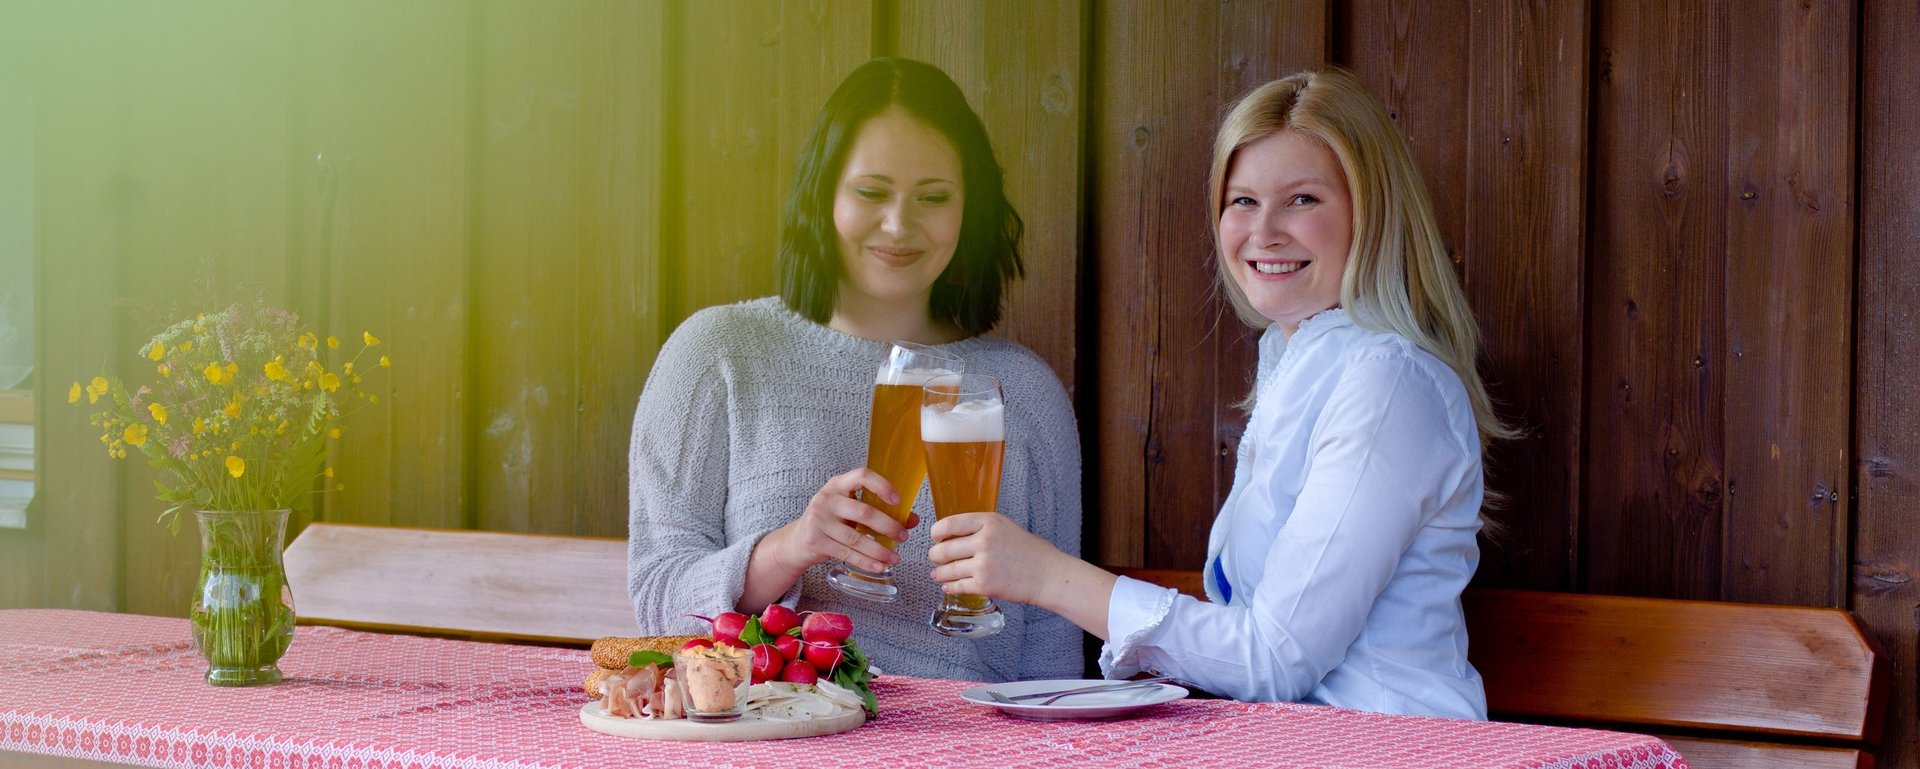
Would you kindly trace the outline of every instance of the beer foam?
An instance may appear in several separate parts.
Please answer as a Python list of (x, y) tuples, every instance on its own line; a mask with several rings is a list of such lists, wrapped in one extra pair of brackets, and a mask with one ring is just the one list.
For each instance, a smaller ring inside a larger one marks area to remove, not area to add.
[(921, 436), (924, 442), (940, 443), (1004, 441), (1004, 406), (1001, 400), (975, 400), (962, 402), (948, 410), (944, 408), (922, 407)]
[(917, 387), (921, 387), (936, 377), (956, 375), (956, 372), (944, 369), (929, 369), (921, 368), (897, 370), (883, 367), (878, 370), (875, 384), (880, 385), (905, 385)]

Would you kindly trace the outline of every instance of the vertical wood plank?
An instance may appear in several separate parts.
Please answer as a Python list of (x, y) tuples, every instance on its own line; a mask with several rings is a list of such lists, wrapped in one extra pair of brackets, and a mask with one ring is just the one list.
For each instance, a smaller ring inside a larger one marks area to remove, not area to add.
[[(1339, 4), (1335, 48), (1338, 61), (1349, 69), (1380, 98), (1408, 140), (1432, 194), (1436, 218), (1451, 255), (1461, 263), (1469, 198), (1468, 143), (1471, 111), (1467, 110), (1476, 72), (1471, 68), (1475, 30), (1489, 28), (1476, 22), (1472, 0), (1363, 0)], [(1500, 47), (1487, 56), (1506, 56), (1512, 50)]]
[[(872, 0), (807, 0), (803, 2), (783, 2), (779, 5), (778, 72), (776, 77), (778, 108), (775, 130), (776, 158), (775, 172), (771, 178), (783, 206), (791, 187), (798, 148), (810, 133), (822, 106), (841, 81), (853, 70), (876, 54), (872, 50), (874, 17)], [(768, 226), (777, 234), (777, 217)]]
[(1719, 597), (1723, 505), (1722, 432), (1725, 377), (1724, 287), (1728, 30), (1732, 21), (1719, 3), (1601, 3), (1596, 14), (1592, 194), (1590, 200), (1589, 301), (1585, 318), (1589, 357), (1583, 411), (1594, 430), (1588, 431), (1583, 531), (1584, 587), (1594, 592), (1704, 599)]
[[(123, 229), (117, 261), (126, 311), (119, 316), (121, 343), (108, 359), (132, 388), (155, 381), (157, 374), (138, 352), (156, 332), (185, 316), (255, 299), (286, 307), (288, 206), (285, 195), (260, 193), (287, 188), (287, 111), (285, 107), (288, 19), (287, 7), (225, 1), (188, 19), (161, 5), (132, 5), (121, 10), (127, 16), (126, 56), (117, 99), (121, 155), (115, 165), (126, 207), (107, 225)], [(186, 613), (198, 572), (199, 544), (191, 512), (186, 511), (178, 536), (153, 521), (165, 507), (151, 492), (161, 475), (135, 454), (125, 462), (123, 610), (180, 617)]]
[(1920, 28), (1920, 5), (1872, 2), (1861, 5), (1859, 164), (1858, 302), (1855, 311), (1855, 454), (1854, 559), (1851, 570), (1852, 608), (1893, 659), (1893, 675), (1879, 764), (1900, 768), (1920, 764), (1920, 605), (1920, 487), (1920, 400), (1915, 400), (1913, 371), (1920, 370), (1920, 243), (1920, 101), (1912, 97), (1920, 91), (1920, 40), (1910, 32)]
[[(1200, 67), (1166, 68), (1162, 63), (1180, 58), (1178, 51), (1212, 50), (1217, 9), (1212, 3), (1173, 9), (1158, 2), (1111, 2), (1093, 9), (1088, 141), (1090, 148), (1087, 255), (1083, 260), (1093, 292), (1091, 314), (1095, 343), (1088, 351), (1098, 386), (1081, 402), (1093, 405), (1094, 418), (1082, 426), (1084, 441), (1090, 443), (1089, 508), (1100, 512), (1093, 552), (1102, 563), (1123, 566), (1166, 565), (1197, 569), (1200, 564), (1156, 564), (1149, 562), (1148, 518), (1178, 514), (1149, 499), (1169, 458), (1158, 433), (1159, 367), (1167, 356), (1210, 375), (1211, 361), (1202, 361), (1189, 350), (1167, 350), (1162, 336), (1169, 321), (1162, 297), (1171, 271), (1211, 276), (1204, 197), (1209, 125), (1197, 116), (1215, 114), (1220, 106), (1209, 85), (1213, 74)], [(1196, 495), (1180, 504), (1198, 507), (1209, 495)], [(1217, 305), (1207, 305), (1207, 318), (1222, 318)], [(1188, 425), (1209, 422), (1203, 410)], [(1211, 462), (1200, 465), (1202, 475), (1211, 477)], [(1210, 398), (1196, 404), (1209, 408)]]
[(581, 81), (583, 93), (598, 97), (582, 103), (582, 123), (595, 128), (583, 138), (583, 156), (596, 171), (582, 187), (583, 251), (592, 257), (581, 276), (577, 327), (592, 330), (595, 339), (579, 348), (576, 445), (548, 449), (562, 456), (572, 453), (581, 465), (571, 525), (552, 529), (581, 535), (624, 536), (627, 530), (627, 455), (634, 408), (655, 354), (669, 329), (660, 327), (661, 264), (667, 256), (661, 244), (661, 210), (666, 57), (664, 8), (656, 4), (596, 0), (587, 28)]
[[(1252, 362), (1249, 340), (1215, 291), (1211, 226), (1206, 220), (1204, 191), (1213, 131), (1223, 107), (1253, 85), (1325, 59), (1329, 32), (1324, 2), (1238, 2), (1214, 6), (1173, 6), (1146, 2), (1104, 5), (1094, 10), (1089, 136), (1094, 166), (1089, 175), (1087, 284), (1097, 291), (1092, 323), (1098, 346), (1087, 350), (1101, 388), (1089, 399), (1096, 412), (1089, 435), (1099, 467), (1092, 481), (1094, 509), (1102, 511), (1095, 554), (1107, 564), (1197, 569), (1204, 556), (1206, 533), (1225, 491), (1242, 416), (1229, 405), (1245, 396)], [(1210, 52), (1214, 66), (1174, 66), (1196, 51)]]
[(664, 283), (665, 327), (671, 328), (697, 309), (775, 293), (777, 286), (773, 269), (779, 212), (791, 180), (778, 178), (778, 144), (786, 138), (770, 115), (769, 102), (778, 98), (766, 85), (778, 82), (779, 3), (769, 0), (720, 0), (687, 4), (678, 12), (679, 26), (673, 34), (686, 43), (677, 52), (684, 57), (674, 71), (677, 100), (672, 109), (677, 157), (670, 158), (678, 188), (669, 209), (673, 214)]
[[(1028, 346), (1049, 363), (1071, 394), (1075, 380), (1081, 205), (1082, 38), (1084, 6), (1076, 0), (1039, 4), (993, 0), (978, 4), (903, 2), (897, 11), (897, 54), (934, 63), (956, 80), (986, 124), (1005, 177), (1006, 193), (1027, 226), (1021, 246), (1027, 276), (1010, 289), (1000, 334)], [(1021, 29), (1021, 35), (998, 34), (991, 31)]]
[(568, 522), (580, 484), (574, 474), (576, 401), (576, 347), (558, 340), (592, 343), (575, 323), (575, 304), (554, 298), (580, 298), (583, 273), (596, 256), (582, 251), (582, 228), (593, 226), (579, 217), (583, 188), (595, 172), (582, 161), (582, 135), (595, 129), (581, 123), (582, 104), (601, 95), (583, 93), (579, 83), (586, 21), (582, 13), (554, 13), (536, 3), (509, 0), (476, 5), (471, 76), (477, 128), (470, 169), (473, 213), (469, 259), (471, 306), (485, 309), (471, 315), (473, 359), (467, 374), (473, 396), (470, 446), (475, 528), (491, 530), (555, 532), (547, 515)]
[(466, 4), (446, 1), (394, 4), (357, 1), (296, 7), (297, 51), (294, 132), (300, 144), (296, 238), (318, 265), (310, 270), (325, 287), (324, 326), (342, 339), (342, 353), (355, 350), (362, 330), (381, 337), (394, 366), (364, 383), (381, 402), (349, 418), (333, 459), (340, 488), (328, 495), (328, 521), (457, 528), (466, 521), (468, 428), (469, 302), (469, 42), (472, 10)]
[(1727, 288), (1726, 459), (1728, 489), (1725, 540), (1726, 599), (1831, 606), (1843, 605), (1846, 588), (1850, 390), (1833, 384), (1850, 365), (1851, 275), (1843, 268), (1853, 256), (1854, 195), (1854, 3), (1836, 2), (1774, 3), (1731, 24), (1726, 284)]
[(113, 261), (121, 246), (121, 229), (101, 225), (118, 218), (126, 202), (117, 193), (120, 175), (101, 156), (117, 156), (117, 93), (107, 85), (123, 64), (119, 12), (106, 6), (8, 6), (8, 19), (31, 18), (0, 33), (13, 51), (30, 59), (35, 73), (34, 176), (39, 381), (50, 397), (39, 399), (39, 499), (26, 531), (0, 531), (0, 582), (7, 583), (0, 605), (61, 607), (111, 611), (120, 609), (120, 466), (107, 458), (88, 419), (88, 405), (70, 406), (63, 399), (68, 383), (89, 379), (121, 344), (111, 304), (119, 283)]
[(1585, 2), (1513, 3), (1477, 3), (1472, 14), (1469, 105), (1470, 127), (1464, 134), (1469, 178), (1455, 196), (1465, 203), (1464, 282), (1482, 332), (1482, 372), (1502, 419), (1523, 431), (1520, 439), (1489, 448), (1490, 487), (1507, 493), (1508, 505), (1490, 514), (1500, 524), (1483, 561), (1483, 582), (1540, 589), (1569, 589), (1572, 585), (1580, 483), (1584, 286), (1588, 34), (1589, 10)]
[(475, 524), (480, 529), (612, 535), (625, 532), (625, 454), (632, 407), (660, 336), (657, 326), (658, 173), (643, 173), (643, 165), (659, 162), (661, 47), (632, 42), (631, 34), (659, 35), (659, 9), (605, 1), (577, 6), (574, 13), (558, 14), (538, 3), (498, 2), (481, 7), (475, 77), (479, 134), (472, 172), (475, 210), (472, 267), (474, 314), (474, 444)]

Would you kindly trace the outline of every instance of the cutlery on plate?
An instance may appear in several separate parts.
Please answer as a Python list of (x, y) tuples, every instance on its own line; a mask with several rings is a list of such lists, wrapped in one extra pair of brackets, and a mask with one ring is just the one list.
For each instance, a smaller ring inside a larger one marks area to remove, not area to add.
[(1134, 681), (1122, 681), (1064, 690), (1045, 691), (1011, 696), (1004, 695), (991, 689), (984, 690), (988, 696), (998, 702), (1005, 704), (1019, 704), (1024, 701), (1038, 699), (1043, 700), (1039, 704), (1043, 706), (1048, 705), (1061, 698), (1084, 694), (1100, 693), (1154, 686), (1171, 681), (1171, 677), (1156, 677)]

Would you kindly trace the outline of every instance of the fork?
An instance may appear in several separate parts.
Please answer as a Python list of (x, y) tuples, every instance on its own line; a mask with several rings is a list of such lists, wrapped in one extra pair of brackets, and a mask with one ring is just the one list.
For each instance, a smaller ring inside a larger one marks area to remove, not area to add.
[(1061, 691), (1039, 692), (1008, 697), (990, 689), (985, 691), (988, 696), (998, 702), (1005, 704), (1020, 704), (1024, 700), (1041, 699), (1040, 706), (1047, 706), (1064, 697), (1086, 694), (1141, 688), (1170, 682), (1171, 678), (1162, 676), (1134, 681), (1129, 681), (1104, 684)]

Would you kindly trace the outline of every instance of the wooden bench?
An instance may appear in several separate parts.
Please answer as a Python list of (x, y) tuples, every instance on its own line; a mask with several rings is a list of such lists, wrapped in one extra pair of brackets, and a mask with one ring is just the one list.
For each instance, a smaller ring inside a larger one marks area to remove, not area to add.
[(626, 541), (618, 539), (314, 523), (308, 526), (285, 551), (286, 568), (299, 622), (380, 631), (504, 641), (586, 646), (603, 635), (635, 636), (638, 628), (626, 592)]
[[(1500, 719), (1613, 728), (1661, 735), (1698, 769), (1730, 767), (1872, 767), (1872, 750), (1880, 738), (1889, 683), (1889, 658), (1864, 635), (1849, 612), (1831, 609), (1470, 588), (1465, 597), (1472, 661), (1484, 677), (1491, 714)], [(1199, 571), (1113, 569), (1119, 573), (1201, 597)]]

